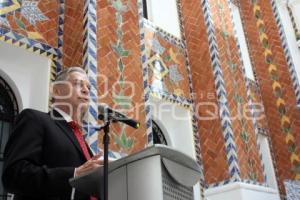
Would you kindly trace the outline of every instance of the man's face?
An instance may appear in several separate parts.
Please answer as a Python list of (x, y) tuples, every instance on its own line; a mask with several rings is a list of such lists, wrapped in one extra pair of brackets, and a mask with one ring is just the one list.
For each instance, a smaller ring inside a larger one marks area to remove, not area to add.
[(56, 103), (61, 103), (66, 105), (73, 109), (74, 112), (76, 108), (77, 113), (81, 112), (79, 113), (86, 112), (90, 98), (90, 84), (88, 78), (85, 74), (78, 72), (72, 72), (68, 77), (66, 81), (63, 81), (55, 84), (54, 88), (54, 92), (56, 101)]

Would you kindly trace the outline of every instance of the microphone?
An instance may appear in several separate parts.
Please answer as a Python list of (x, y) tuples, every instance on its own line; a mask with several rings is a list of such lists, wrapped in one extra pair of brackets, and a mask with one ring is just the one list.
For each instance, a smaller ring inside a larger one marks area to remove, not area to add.
[(105, 104), (102, 104), (98, 105), (98, 113), (99, 111), (98, 119), (102, 120), (106, 118), (109, 118), (115, 121), (121, 122), (127, 124), (127, 125), (132, 127), (136, 129), (140, 127), (140, 123), (137, 121), (133, 119), (129, 118), (123, 114), (115, 110), (114, 110), (107, 105)]

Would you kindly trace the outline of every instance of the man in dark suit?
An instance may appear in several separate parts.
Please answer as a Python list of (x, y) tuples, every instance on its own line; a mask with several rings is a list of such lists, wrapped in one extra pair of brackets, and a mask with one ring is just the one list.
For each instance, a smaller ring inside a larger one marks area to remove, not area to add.
[(93, 157), (89, 148), (83, 140), (82, 133), (80, 125), (84, 114), (88, 109), (90, 84), (87, 76), (84, 70), (78, 67), (71, 67), (61, 72), (57, 77), (54, 83), (53, 90), (54, 103), (50, 113), (45, 113), (31, 109), (26, 109), (21, 112), (17, 118), (15, 125), (5, 149), (4, 158), (4, 167), (2, 179), (5, 189), (9, 192), (14, 194), (14, 200), (67, 200), (71, 199), (80, 200), (89, 200), (93, 198), (72, 189), (69, 183), (70, 178), (81, 175), (100, 166), (103, 162), (99, 160), (99, 155)]

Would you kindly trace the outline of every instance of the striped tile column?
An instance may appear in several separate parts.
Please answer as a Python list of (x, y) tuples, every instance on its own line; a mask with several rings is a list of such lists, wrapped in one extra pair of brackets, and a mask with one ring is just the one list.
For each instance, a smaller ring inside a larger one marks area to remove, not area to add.
[(214, 76), (215, 82), (216, 91), (218, 102), (220, 116), (224, 139), (225, 139), (225, 143), (227, 159), (229, 168), (230, 178), (231, 181), (241, 181), (237, 154), (235, 141), (234, 140), (234, 136), (232, 128), (232, 123), (230, 119), (231, 116), (229, 110), (228, 104), (227, 93), (225, 87), (225, 83), (223, 77), (223, 73), (221, 67), (219, 56), (218, 47), (216, 40), (215, 30), (208, 1), (209, 0), (201, 0), (202, 8), (204, 15), (207, 31), (209, 43), (209, 47)]
[(57, 45), (58, 51), (58, 56), (56, 64), (56, 72), (59, 73), (57, 72), (61, 71), (63, 64), (62, 56), (63, 52), (63, 30), (64, 20), (65, 8), (65, 4), (64, 0), (59, 0), (59, 10), (58, 27), (58, 47)]
[(91, 88), (90, 92), (91, 98), (87, 116), (85, 130), (86, 135), (85, 136), (87, 142), (91, 148), (94, 153), (99, 153), (98, 144), (98, 136), (97, 131), (93, 128), (97, 123), (98, 110), (97, 107), (97, 96), (98, 98), (97, 89), (98, 89), (97, 84), (97, 46), (96, 29), (97, 31), (96, 24), (97, 20), (96, 15), (96, 0), (86, 0), (84, 6), (84, 42), (83, 46), (84, 52), (83, 65), (88, 75), (89, 80), (91, 84)]
[(150, 90), (148, 80), (148, 71), (147, 60), (145, 42), (145, 31), (143, 17), (143, 2), (142, 0), (138, 0), (138, 9), (139, 21), (140, 39), (141, 57), (142, 66), (143, 74), (143, 83), (144, 91), (145, 105), (146, 123), (146, 127), (148, 146), (154, 145), (153, 144), (153, 139), (152, 126), (150, 108)]

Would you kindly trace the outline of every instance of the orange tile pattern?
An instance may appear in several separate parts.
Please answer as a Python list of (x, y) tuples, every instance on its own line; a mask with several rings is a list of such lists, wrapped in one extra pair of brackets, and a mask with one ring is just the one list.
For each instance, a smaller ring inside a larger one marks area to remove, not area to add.
[[(223, 181), (229, 179), (230, 176), (228, 170), (228, 166), (223, 135), (218, 112), (216, 94), (214, 84), (214, 80), (208, 47), (207, 33), (206, 32), (203, 13), (201, 7), (201, 2), (197, 0), (182, 0), (182, 7), (183, 23), (185, 28), (184, 32), (186, 37), (189, 61), (191, 69), (193, 86), (195, 93), (195, 99), (197, 114), (200, 118), (198, 123), (199, 129), (200, 143), (201, 145), (205, 179), (206, 184), (211, 184)], [(215, 113), (215, 115), (211, 115), (210, 113)]]
[[(289, 150), (286, 144), (286, 135), (283, 131), (281, 126), (282, 124), (281, 117), (276, 104), (276, 98), (273, 93), (273, 86), (272, 88), (273, 81), (269, 75), (269, 65), (265, 60), (265, 49), (261, 44), (259, 32), (257, 25), (256, 16), (253, 14), (256, 8), (252, 5), (250, 1), (240, 1), (242, 20), (243, 18), (244, 29), (248, 40), (250, 52), (253, 64), (255, 67), (263, 102), (265, 108), (271, 141), (273, 148), (274, 158), (277, 164), (277, 175), (279, 178), (279, 187), (282, 195), (284, 192), (284, 188), (283, 181), (286, 179), (295, 179), (295, 174), (292, 169), (293, 167), (291, 163)], [(281, 42), (279, 33), (273, 13), (272, 8), (269, 1), (259, 1), (260, 11), (264, 13), (260, 16), (265, 26), (265, 33), (267, 36), (268, 45), (271, 52), (272, 61), (276, 67), (277, 77), (282, 89), (282, 97), (285, 101), (286, 109), (286, 113), (292, 125), (290, 132), (294, 134), (295, 143), (298, 147), (300, 144), (300, 134), (296, 134), (300, 132), (300, 112), (296, 105), (296, 98), (293, 87)], [(300, 155), (300, 147), (295, 151), (298, 156)]]
[[(140, 43), (138, 21), (138, 14), (136, 1), (132, 0), (122, 0), (123, 4), (127, 6), (127, 10), (123, 14), (123, 24), (122, 28), (123, 34), (122, 44), (124, 48), (130, 51), (129, 55), (123, 59), (124, 65), (124, 72), (123, 70), (124, 80), (128, 83), (125, 87), (125, 96), (131, 96), (132, 105), (130, 110), (123, 110), (129, 116), (135, 118), (141, 123), (141, 127), (138, 129), (126, 128), (127, 138), (133, 138), (135, 142), (133, 148), (127, 149), (122, 149), (114, 142), (114, 134), (119, 136), (122, 128), (119, 124), (114, 124), (111, 129), (112, 137), (110, 148), (115, 151), (118, 151), (129, 154), (143, 149), (147, 144), (146, 126), (145, 121), (144, 94), (142, 68), (140, 58)], [(99, 34), (97, 35), (98, 49), (98, 74), (102, 74), (98, 79), (98, 94), (101, 95), (100, 102), (104, 102), (108, 104), (112, 107), (116, 105), (113, 100), (113, 95), (118, 89), (118, 82), (119, 76), (117, 59), (118, 61), (118, 56), (112, 49), (111, 44), (116, 43), (118, 37), (116, 32), (117, 28), (116, 15), (116, 11), (107, 0), (97, 0), (97, 30)]]
[(83, 64), (83, 12), (84, 0), (65, 0), (65, 14), (64, 18), (63, 37), (63, 62), (64, 66), (70, 67), (71, 66), (82, 66)]
[[(38, 8), (46, 18), (45, 20), (37, 21), (35, 25), (29, 22), (28, 19), (23, 16), (20, 9), (17, 9), (11, 12), (5, 14), (8, 22), (9, 23), (9, 27), (2, 24), (0, 26), (10, 29), (14, 32), (22, 35), (31, 39), (33, 39), (46, 44), (53, 47), (57, 47), (58, 35), (58, 28), (59, 2), (52, 0), (38, 0), (37, 8)], [(22, 4), (18, 4), (18, 7), (21, 8)]]
[[(147, 56), (149, 70), (149, 83), (154, 89), (158, 89), (155, 87), (163, 87), (162, 93), (173, 94), (190, 99), (189, 85), (187, 71), (186, 60), (183, 49), (171, 43), (165, 39), (158, 33), (151, 28), (145, 28), (145, 40)], [(155, 59), (159, 58), (166, 68), (164, 72), (160, 73), (157, 77), (154, 67), (155, 66), (151, 66), (151, 61), (155, 56)], [(161, 46), (164, 50), (163, 54), (159, 55), (155, 53), (152, 43), (153, 40), (157, 40)], [(181, 77), (176, 81), (172, 80), (170, 73), (170, 67), (177, 66), (178, 74)]]
[[(252, 179), (260, 182), (264, 181), (261, 163), (259, 156), (258, 148), (256, 142), (256, 138), (253, 126), (252, 118), (245, 118), (243, 107), (247, 104), (246, 85), (243, 75), (237, 45), (234, 36), (233, 24), (231, 18), (228, 1), (224, 0), (219, 1), (211, 1), (210, 3), (213, 21), (215, 22), (216, 36), (218, 45), (219, 53), (227, 94), (228, 102), (231, 114), (232, 127), (233, 129), (241, 174), (241, 179)], [(244, 129), (248, 134), (248, 142), (245, 141), (242, 131)], [(236, 66), (234, 72), (228, 62), (229, 54), (231, 62)], [(237, 104), (237, 94), (241, 97), (242, 101), (241, 105)], [(241, 110), (241, 117), (238, 115)], [(222, 11), (220, 16), (220, 7)], [(243, 109), (239, 108), (240, 105)]]

